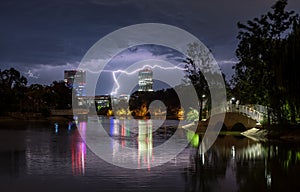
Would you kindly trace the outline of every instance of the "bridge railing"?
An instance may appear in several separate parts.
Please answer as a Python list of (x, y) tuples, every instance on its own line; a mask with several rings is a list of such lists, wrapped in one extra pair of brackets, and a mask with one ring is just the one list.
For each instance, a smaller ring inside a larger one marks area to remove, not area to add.
[(233, 112), (240, 113), (251, 118), (259, 123), (263, 121), (267, 113), (266, 112), (266, 107), (257, 105), (258, 106), (253, 105), (249, 106), (245, 105), (231, 104), (227, 104), (227, 105), (222, 107), (218, 107), (210, 111), (214, 113), (212, 114), (217, 114), (227, 112)]
[[(265, 116), (266, 115), (264, 110), (261, 112), (255, 109), (255, 107), (250, 107), (245, 105), (229, 104), (228, 104), (227, 108), (227, 112), (237, 112), (245, 115), (250, 117), (258, 122), (264, 121), (263, 120)], [(260, 108), (264, 109), (263, 107)]]

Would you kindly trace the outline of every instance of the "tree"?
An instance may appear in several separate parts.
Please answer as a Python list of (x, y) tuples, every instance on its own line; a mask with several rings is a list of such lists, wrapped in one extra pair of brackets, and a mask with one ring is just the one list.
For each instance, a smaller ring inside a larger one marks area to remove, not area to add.
[(7, 112), (33, 112), (42, 113), (45, 115), (49, 114), (49, 109), (66, 109), (71, 108), (72, 98), (72, 89), (66, 86), (65, 81), (55, 81), (49, 86), (42, 85), (38, 84), (34, 84), (27, 86), (27, 80), (20, 72), (13, 68), (3, 70), (5, 71), (0, 70), (0, 114), (4, 114)]
[(202, 119), (203, 103), (205, 98), (206, 97), (210, 94), (209, 93), (208, 85), (203, 74), (200, 69), (196, 67), (194, 60), (190, 59), (192, 58), (187, 58), (184, 62), (186, 63), (187, 75), (187, 76), (194, 87), (198, 96), (198, 98), (200, 102), (200, 107), (199, 120), (203, 120)]
[(299, 96), (300, 88), (300, 81), (298, 71), (298, 67), (300, 60), (300, 22), (294, 22), (294, 26), (292, 32), (284, 42), (282, 53), (282, 58), (281, 62), (282, 68), (281, 73), (282, 71), (282, 79), (281, 83), (284, 88), (285, 93), (287, 100), (286, 110), (288, 115), (290, 115), (291, 122), (295, 124), (297, 116), (299, 119), (300, 99), (300, 94)]
[(20, 73), (20, 72), (13, 68), (12, 68), (1, 71), (0, 69), (0, 110), (2, 113), (5, 112), (20, 110), (21, 105), (21, 101), (24, 97), (24, 94), (26, 89), (27, 79), (23, 76)]
[(240, 41), (236, 53), (239, 63), (234, 67), (235, 71), (233, 78), (233, 82), (236, 92), (240, 93), (239, 98), (243, 98), (243, 103), (259, 104), (264, 105), (273, 110), (272, 112), (276, 118), (277, 122), (282, 123), (285, 119), (283, 111), (283, 107), (286, 102), (285, 89), (283, 82), (283, 78), (282, 71), (284, 60), (281, 53), (284, 48), (284, 40), (289, 32), (291, 32), (293, 25), (298, 19), (298, 15), (291, 11), (286, 11), (287, 0), (279, 0), (271, 7), (272, 11), (260, 16), (260, 18), (254, 18), (253, 20), (249, 20), (246, 24), (238, 23), (238, 27), (240, 30), (238, 37)]
[(58, 81), (60, 82), (54, 81), (53, 81), (51, 85), (48, 88), (48, 93), (47, 91), (48, 98), (47, 103), (48, 103), (50, 107), (58, 109), (67, 109), (71, 108), (72, 100), (72, 89), (66, 85), (64, 81)]
[(46, 105), (45, 107), (46, 101), (45, 102), (46, 94), (46, 87), (42, 85), (38, 84), (33, 84), (29, 86), (26, 92), (26, 103), (27, 111), (34, 112), (40, 112), (42, 108), (43, 109), (46, 109), (47, 107)]
[[(203, 107), (204, 100), (207, 100), (207, 108), (210, 108), (211, 102), (211, 90), (216, 94), (214, 98), (220, 102), (218, 104), (222, 105), (223, 93), (219, 93), (225, 89), (225, 88), (229, 89), (229, 84), (225, 81), (225, 75), (219, 73), (219, 69), (213, 59), (211, 51), (206, 48), (200, 44), (195, 42), (188, 45), (187, 58), (183, 62), (186, 64), (185, 67), (187, 75), (186, 76), (188, 80), (194, 87), (197, 93), (199, 102), (200, 102), (200, 107), (199, 120), (203, 119), (202, 118)], [(225, 87), (223, 86), (225, 82)]]

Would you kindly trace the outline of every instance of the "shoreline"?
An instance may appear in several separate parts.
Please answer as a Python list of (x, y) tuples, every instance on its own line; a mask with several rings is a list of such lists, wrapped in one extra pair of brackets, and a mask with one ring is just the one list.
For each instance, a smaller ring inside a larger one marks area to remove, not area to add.
[(250, 129), (241, 133), (242, 135), (251, 139), (255, 141), (266, 142), (276, 142), (295, 143), (299, 143), (300, 145), (300, 129), (293, 129), (279, 130), (275, 130), (269, 131), (265, 129), (261, 129), (254, 128)]
[[(255, 128), (255, 127), (243, 132), (238, 133), (241, 135), (255, 141), (260, 142), (278, 142), (295, 143), (299, 143), (300, 145), (300, 128), (287, 128), (282, 130), (274, 129), (271, 131), (266, 130), (268, 129), (263, 129)], [(73, 117), (62, 116), (58, 116), (40, 117), (42, 116), (35, 117), (33, 116), (25, 118), (24, 117), (18, 118), (14, 116), (7, 115), (5, 116), (0, 116), (0, 127), (1, 129), (1, 125), (5, 125), (9, 124), (13, 122), (20, 125), (35, 122), (39, 122), (52, 123), (59, 122), (57, 123), (67, 124), (71, 121), (74, 121)], [(201, 134), (205, 133), (205, 130), (203, 130), (203, 127), (198, 127), (196, 133)], [(189, 124), (188, 124), (181, 127), (180, 128), (188, 129), (193, 123)], [(226, 131), (225, 133), (221, 133), (223, 134), (227, 134)]]
[(63, 123), (64, 122), (68, 123), (70, 121), (74, 121), (74, 119), (69, 117), (57, 116), (43, 117), (39, 117), (31, 118), (33, 117), (23, 118), (18, 118), (11, 116), (0, 116), (0, 125), (2, 124), (14, 122), (19, 123), (39, 122), (48, 122), (52, 123), (53, 122), (59, 122)]
[[(237, 135), (237, 134), (258, 142), (279, 142), (292, 143), (296, 143), (300, 144), (300, 127), (288, 128), (280, 130), (275, 128), (273, 128), (271, 132), (266, 129), (258, 128), (254, 127), (246, 131), (242, 132), (238, 132), (222, 131), (218, 134), (221, 135)], [(206, 130), (207, 129), (202, 126), (198, 126), (197, 130), (196, 131), (197, 134), (205, 134)], [(193, 125), (193, 123), (190, 124), (183, 127), (182, 128), (188, 129), (190, 125)]]

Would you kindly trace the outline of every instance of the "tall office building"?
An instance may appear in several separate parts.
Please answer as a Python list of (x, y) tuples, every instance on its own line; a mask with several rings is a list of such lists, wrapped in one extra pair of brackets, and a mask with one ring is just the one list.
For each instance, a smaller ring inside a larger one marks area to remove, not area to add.
[(153, 71), (151, 69), (147, 68), (146, 69), (140, 70), (138, 75), (139, 81), (138, 80), (139, 87), (138, 91), (143, 91), (147, 92), (149, 91), (153, 91)]
[(82, 70), (65, 70), (64, 73), (64, 81), (66, 84), (68, 86), (72, 88), (76, 91), (76, 96), (86, 96), (85, 86), (86, 84), (86, 72)]

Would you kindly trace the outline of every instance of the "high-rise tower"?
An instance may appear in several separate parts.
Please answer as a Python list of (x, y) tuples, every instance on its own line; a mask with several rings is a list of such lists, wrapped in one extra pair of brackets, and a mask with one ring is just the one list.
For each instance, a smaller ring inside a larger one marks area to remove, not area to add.
[(64, 73), (64, 81), (66, 84), (68, 86), (72, 88), (76, 91), (76, 96), (84, 96), (86, 95), (85, 91), (86, 77), (86, 72), (82, 70), (65, 70)]
[(147, 68), (146, 69), (140, 70), (138, 75), (139, 79), (138, 84), (139, 84), (139, 88), (138, 91), (143, 91), (147, 92), (149, 91), (153, 91), (153, 71), (151, 69)]

